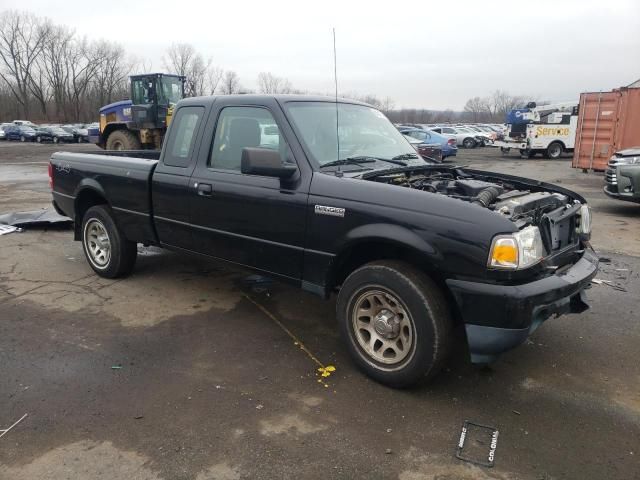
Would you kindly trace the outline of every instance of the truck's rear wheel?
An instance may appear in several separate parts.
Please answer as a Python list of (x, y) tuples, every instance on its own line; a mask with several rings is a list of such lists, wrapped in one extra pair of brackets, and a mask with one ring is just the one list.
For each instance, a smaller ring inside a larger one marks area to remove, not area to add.
[(447, 355), (451, 338), (451, 319), (445, 297), (435, 283), (424, 274), (406, 263), (397, 261), (380, 261), (367, 264), (351, 273), (342, 285), (337, 302), (337, 315), (341, 329), (351, 355), (358, 367), (375, 380), (393, 387), (406, 387), (434, 376), (440, 369)]
[(562, 144), (558, 142), (552, 142), (547, 148), (547, 149), (546, 153), (548, 158), (552, 159), (556, 159), (560, 158), (564, 150)]
[(141, 149), (141, 144), (138, 138), (132, 132), (125, 130), (115, 130), (108, 136), (106, 144), (106, 150), (137, 150)]
[(137, 255), (137, 243), (127, 240), (114, 222), (110, 207), (99, 205), (88, 209), (83, 218), (82, 225), (82, 242), (85, 255), (91, 267), (98, 275), (108, 278), (115, 278), (127, 275), (133, 270)]

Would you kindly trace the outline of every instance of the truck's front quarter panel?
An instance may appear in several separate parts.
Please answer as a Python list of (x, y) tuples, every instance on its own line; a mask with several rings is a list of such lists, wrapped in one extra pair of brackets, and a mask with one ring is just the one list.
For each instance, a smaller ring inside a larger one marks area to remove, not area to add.
[(478, 207), (439, 195), (371, 181), (316, 173), (313, 178), (309, 196), (305, 280), (320, 285), (331, 284), (337, 261), (343, 252), (369, 242), (404, 248), (414, 252), (416, 263), (422, 262), (443, 280), (449, 278), (483, 278), (486, 274), (486, 258), (494, 232), (511, 232), (515, 227), (511, 223)]

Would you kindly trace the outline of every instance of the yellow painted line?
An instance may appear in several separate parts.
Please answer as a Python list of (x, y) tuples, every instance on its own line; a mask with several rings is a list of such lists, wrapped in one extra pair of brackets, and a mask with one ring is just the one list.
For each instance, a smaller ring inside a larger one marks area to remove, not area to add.
[[(278, 326), (293, 340), (295, 345), (299, 347), (318, 367), (316, 375), (320, 374), (320, 377), (328, 377), (335, 371), (335, 367), (331, 365), (325, 366), (304, 344), (304, 343), (267, 309), (244, 293), (244, 297), (257, 307), (260, 310)], [(318, 378), (318, 383), (322, 383), (326, 389), (329, 386), (320, 378)]]

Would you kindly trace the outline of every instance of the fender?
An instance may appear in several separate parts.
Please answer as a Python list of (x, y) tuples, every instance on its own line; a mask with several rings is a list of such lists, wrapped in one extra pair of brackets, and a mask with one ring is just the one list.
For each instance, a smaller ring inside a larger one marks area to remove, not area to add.
[(365, 252), (366, 248), (358, 249), (359, 245), (364, 247), (368, 244), (384, 244), (410, 252), (413, 259), (418, 262), (428, 265), (428, 270), (435, 271), (443, 260), (443, 255), (426, 240), (410, 229), (396, 224), (382, 223), (375, 223), (358, 226), (349, 231), (339, 242), (340, 247), (337, 255), (332, 257), (328, 263), (324, 279), (324, 286), (327, 294), (334, 285), (344, 266), (349, 264), (354, 256), (365, 263), (372, 260), (384, 258), (385, 251)]
[(425, 254), (430, 257), (436, 257), (436, 250), (428, 242), (411, 230), (407, 228), (396, 224), (382, 223), (373, 223), (359, 226), (347, 232), (344, 238), (342, 251), (346, 248), (350, 248), (358, 243), (368, 242), (373, 241), (387, 243), (394, 243), (401, 246), (409, 247)]

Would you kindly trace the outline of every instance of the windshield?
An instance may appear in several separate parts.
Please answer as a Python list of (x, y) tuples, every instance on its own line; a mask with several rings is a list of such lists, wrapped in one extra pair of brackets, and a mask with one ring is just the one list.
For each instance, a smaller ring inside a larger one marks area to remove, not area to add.
[(416, 151), (403, 136), (380, 111), (367, 106), (347, 104), (338, 104), (338, 116), (339, 156), (336, 135), (336, 104), (327, 102), (290, 102), (285, 105), (290, 116), (313, 160), (318, 166), (354, 157), (369, 157), (389, 160), (399, 156), (408, 155), (418, 157), (411, 162), (426, 163), (416, 155)]
[(171, 104), (175, 104), (183, 98), (183, 87), (181, 78), (163, 76), (158, 86), (158, 103), (164, 105)]

